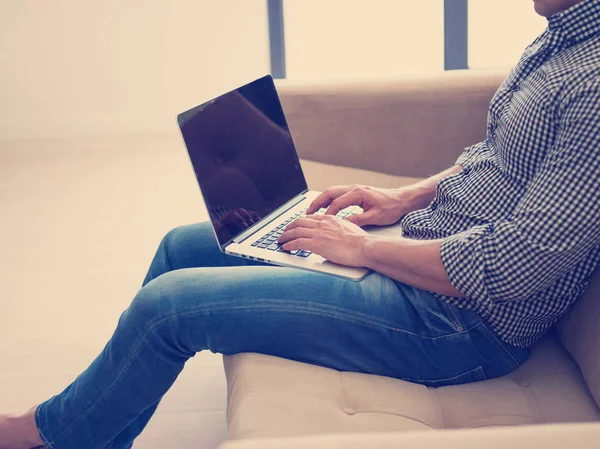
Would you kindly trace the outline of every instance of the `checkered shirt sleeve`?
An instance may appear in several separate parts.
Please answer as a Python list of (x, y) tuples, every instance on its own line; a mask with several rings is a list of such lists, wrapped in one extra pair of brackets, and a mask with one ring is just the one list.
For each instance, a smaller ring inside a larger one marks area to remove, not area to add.
[[(585, 255), (600, 243), (600, 170), (600, 76), (596, 76), (566, 95), (559, 107), (557, 138), (511, 216), (502, 221), (476, 226), (446, 238), (442, 243), (441, 258), (452, 284), (473, 301), (501, 303), (532, 297), (575, 268)], [(469, 161), (477, 158), (477, 146), (467, 149), (456, 162), (469, 165)]]

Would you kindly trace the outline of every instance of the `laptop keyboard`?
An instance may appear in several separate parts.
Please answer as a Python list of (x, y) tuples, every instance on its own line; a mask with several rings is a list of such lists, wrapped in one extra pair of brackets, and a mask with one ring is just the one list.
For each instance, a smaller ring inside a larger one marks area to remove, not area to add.
[[(291, 216), (273, 229), (251, 244), (251, 246), (270, 251), (281, 252), (285, 252), (300, 257), (307, 258), (311, 253), (311, 251), (298, 250), (288, 251), (284, 250), (277, 240), (283, 233), (287, 225), (298, 218), (306, 217), (306, 208), (300, 210), (295, 214)], [(358, 213), (359, 209), (355, 207), (351, 207), (343, 210), (336, 215), (341, 218), (345, 218), (350, 215)], [(326, 212), (323, 210), (315, 213), (314, 215), (322, 215)]]

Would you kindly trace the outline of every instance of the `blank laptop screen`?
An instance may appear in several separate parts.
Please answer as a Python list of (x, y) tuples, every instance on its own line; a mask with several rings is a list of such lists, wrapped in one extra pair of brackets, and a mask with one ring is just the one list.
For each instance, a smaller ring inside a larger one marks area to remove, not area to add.
[(271, 76), (266, 76), (179, 115), (178, 122), (207, 208), (221, 246), (225, 245), (253, 224), (308, 189)]

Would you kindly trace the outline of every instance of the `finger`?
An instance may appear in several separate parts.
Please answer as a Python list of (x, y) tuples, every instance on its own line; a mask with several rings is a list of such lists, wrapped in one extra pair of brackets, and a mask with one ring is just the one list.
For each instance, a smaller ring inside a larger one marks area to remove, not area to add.
[(313, 229), (305, 228), (297, 228), (292, 230), (284, 232), (279, 238), (278, 241), (280, 244), (300, 238), (311, 238), (314, 234), (315, 231)]
[(314, 213), (324, 207), (327, 207), (332, 200), (333, 199), (329, 195), (324, 193), (320, 194), (317, 198), (315, 198), (309, 207), (306, 212), (307, 215), (310, 215)]
[(312, 214), (320, 209), (328, 206), (331, 202), (333, 200), (351, 189), (351, 187), (332, 187), (327, 189), (315, 198), (305, 213)]
[(362, 194), (357, 191), (353, 192), (349, 192), (339, 197), (332, 201), (327, 211), (326, 210), (326, 215), (336, 215), (339, 211), (348, 207), (354, 205), (362, 206), (363, 198)]
[(286, 231), (301, 227), (304, 228), (314, 228), (318, 226), (317, 221), (319, 216), (310, 216), (312, 217), (300, 218), (296, 219), (285, 228), (285, 232)]
[(375, 213), (371, 211), (363, 213), (352, 215), (347, 217), (346, 220), (354, 224), (362, 227), (368, 224), (373, 224), (373, 220), (375, 216)]
[(282, 246), (284, 250), (290, 251), (297, 250), (305, 250), (314, 252), (313, 240), (309, 238), (301, 238), (288, 242)]

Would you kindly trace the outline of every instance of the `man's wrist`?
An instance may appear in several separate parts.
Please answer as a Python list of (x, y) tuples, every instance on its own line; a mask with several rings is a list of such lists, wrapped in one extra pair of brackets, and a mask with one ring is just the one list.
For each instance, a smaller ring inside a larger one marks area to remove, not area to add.
[(360, 265), (366, 268), (374, 269), (374, 267), (376, 264), (377, 251), (376, 246), (379, 239), (377, 236), (371, 235), (366, 235), (362, 237), (360, 248)]
[(404, 187), (397, 189), (397, 196), (401, 209), (405, 210), (406, 213), (423, 208), (430, 204), (435, 196), (436, 189), (425, 185), (415, 184), (415, 185)]

